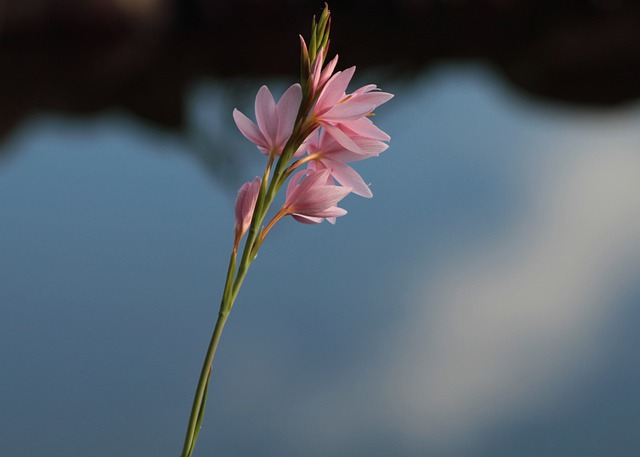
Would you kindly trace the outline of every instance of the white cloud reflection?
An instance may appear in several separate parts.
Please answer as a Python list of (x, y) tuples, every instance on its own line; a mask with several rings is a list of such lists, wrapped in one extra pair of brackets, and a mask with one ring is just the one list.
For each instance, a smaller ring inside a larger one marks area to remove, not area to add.
[(640, 140), (600, 124), (582, 126), (556, 141), (551, 151), (535, 151), (530, 206), (523, 209), (519, 220), (507, 235), (439, 268), (438, 276), (416, 273), (405, 297), (405, 317), (390, 330), (386, 339), (349, 373), (336, 374), (336, 381), (300, 407), (300, 415), (313, 414), (312, 418), (295, 417), (297, 424), (314, 423), (314, 428), (301, 432), (306, 446), (315, 441), (320, 450), (346, 452), (360, 448), (365, 436), (389, 436), (393, 442), (406, 444), (405, 453), (430, 448), (461, 450), (476, 443), (483, 433), (495, 432), (502, 424), (540, 408), (548, 408), (593, 369), (597, 369), (605, 323), (610, 319), (630, 265), (637, 267), (640, 256)]
[(516, 412), (551, 401), (597, 361), (601, 323), (605, 323), (620, 285), (619, 275), (624, 273), (632, 257), (637, 258), (640, 241), (640, 153), (640, 148), (606, 147), (589, 151), (573, 144), (572, 148), (579, 156), (564, 157), (564, 163), (549, 176), (540, 176), (533, 209), (511, 236), (468, 258), (452, 263), (440, 277), (429, 282), (424, 292), (423, 308), (417, 308), (393, 351), (397, 354), (408, 348), (407, 353), (392, 362), (394, 373), (405, 373), (398, 389), (393, 389), (393, 403), (401, 412), (402, 428), (411, 438), (443, 441), (447, 444), (468, 440), (475, 434)]

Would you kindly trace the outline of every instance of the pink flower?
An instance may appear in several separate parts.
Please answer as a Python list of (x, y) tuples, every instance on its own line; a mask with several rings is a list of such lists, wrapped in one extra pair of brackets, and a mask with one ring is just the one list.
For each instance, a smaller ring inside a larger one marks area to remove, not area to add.
[(330, 184), (331, 179), (329, 170), (314, 171), (304, 170), (295, 174), (291, 179), (287, 187), (285, 203), (280, 211), (282, 215), (290, 215), (299, 222), (311, 224), (321, 222), (326, 219), (335, 224), (335, 218), (345, 215), (347, 211), (336, 206), (338, 202), (351, 192), (351, 188), (338, 186)]
[(250, 225), (257, 200), (261, 185), (261, 180), (259, 177), (255, 177), (253, 181), (243, 184), (239, 190), (238, 193), (235, 205), (235, 228), (236, 246), (240, 239), (248, 229)]
[(360, 148), (353, 138), (358, 137), (386, 141), (390, 139), (388, 135), (376, 127), (365, 117), (372, 113), (375, 108), (392, 98), (392, 94), (378, 91), (377, 86), (372, 84), (364, 86), (347, 95), (345, 91), (355, 71), (355, 66), (343, 71), (335, 73), (327, 82), (319, 96), (311, 115), (336, 141), (349, 150), (362, 153)]
[(343, 186), (352, 188), (352, 193), (368, 198), (373, 196), (372, 192), (359, 174), (344, 162), (353, 162), (376, 156), (388, 148), (386, 144), (380, 141), (358, 137), (354, 137), (353, 140), (364, 154), (357, 153), (349, 150), (339, 143), (323, 129), (318, 129), (307, 141), (306, 146), (311, 162), (308, 168), (316, 170), (328, 169), (335, 180)]
[(266, 86), (262, 86), (257, 93), (255, 101), (255, 109), (257, 126), (246, 116), (238, 110), (234, 109), (233, 116), (237, 126), (244, 136), (257, 146), (260, 151), (266, 155), (272, 154), (280, 155), (284, 147), (292, 133), (302, 98), (301, 88), (299, 84), (294, 84), (284, 93), (277, 104), (269, 90)]

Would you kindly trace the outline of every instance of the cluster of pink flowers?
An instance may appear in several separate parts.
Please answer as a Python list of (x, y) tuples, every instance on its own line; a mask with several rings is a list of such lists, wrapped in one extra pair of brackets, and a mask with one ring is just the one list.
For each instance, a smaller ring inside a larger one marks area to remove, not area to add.
[[(245, 137), (257, 146), (260, 152), (270, 157), (270, 161), (280, 157), (287, 146), (295, 148), (288, 159), (295, 159), (288, 167), (285, 177), (292, 176), (287, 187), (285, 203), (267, 227), (267, 232), (275, 222), (287, 214), (301, 223), (320, 223), (325, 219), (332, 223), (347, 212), (336, 205), (348, 194), (352, 193), (368, 198), (372, 197), (372, 192), (362, 178), (348, 163), (376, 156), (388, 148), (389, 136), (373, 124), (370, 118), (377, 107), (391, 99), (394, 95), (379, 91), (376, 85), (369, 84), (347, 94), (347, 87), (355, 72), (355, 67), (335, 72), (338, 56), (323, 67), (325, 48), (321, 48), (309, 66), (308, 81), (304, 92), (300, 84), (294, 84), (286, 90), (277, 104), (267, 86), (261, 86), (255, 99), (255, 123), (236, 108), (233, 113), (236, 125)], [(236, 236), (243, 234), (248, 228), (261, 184), (255, 180), (251, 184), (247, 183), (240, 189), (236, 206)], [(305, 42), (302, 38), (303, 55), (308, 54)], [(293, 137), (299, 144), (290, 144)]]
[[(337, 205), (345, 196), (352, 193), (368, 198), (373, 197), (369, 187), (358, 173), (351, 167), (350, 163), (377, 156), (386, 149), (390, 137), (371, 122), (374, 109), (392, 98), (391, 94), (379, 91), (375, 85), (369, 84), (347, 94), (347, 88), (355, 72), (355, 67), (336, 72), (337, 56), (324, 66), (328, 49), (331, 20), (327, 4), (318, 20), (313, 19), (309, 47), (301, 36), (301, 83), (289, 86), (277, 103), (266, 85), (260, 88), (255, 99), (255, 122), (236, 109), (233, 114), (236, 124), (244, 136), (257, 146), (258, 150), (268, 158), (263, 175), (243, 184), (239, 190), (235, 206), (235, 237), (219, 312), (200, 375), (189, 420), (181, 457), (191, 457), (200, 429), (205, 408), (213, 360), (221, 333), (251, 264), (255, 258), (266, 235), (281, 218), (289, 216), (302, 223), (317, 224), (326, 219), (331, 223), (348, 212)], [(284, 203), (268, 223), (263, 226), (265, 218), (280, 189), (288, 181)], [(239, 249), (242, 238), (244, 242), (243, 250)]]

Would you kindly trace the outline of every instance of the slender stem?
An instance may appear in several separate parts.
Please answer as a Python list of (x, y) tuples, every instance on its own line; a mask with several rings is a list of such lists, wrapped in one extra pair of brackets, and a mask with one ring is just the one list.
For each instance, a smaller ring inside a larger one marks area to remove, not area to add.
[(264, 174), (262, 183), (263, 189), (260, 194), (256, 209), (245, 244), (237, 274), (236, 271), (237, 241), (236, 239), (230, 261), (220, 308), (210, 343), (203, 364), (191, 411), (186, 435), (181, 457), (190, 457), (193, 452), (204, 413), (208, 388), (212, 369), (213, 359), (225, 324), (239, 290), (240, 285), (253, 259), (250, 255), (257, 235), (257, 230), (271, 201), (267, 200), (265, 205), (266, 184), (268, 180), (273, 159), (271, 155)]
[(206, 354), (195, 395), (181, 457), (191, 457), (194, 448), (199, 430), (197, 429), (202, 420), (204, 413), (204, 403), (206, 400), (205, 394), (210, 378), (213, 360), (221, 335), (229, 313), (221, 309), (218, 315), (213, 334)]
[(240, 262), (236, 265), (239, 244), (243, 234), (236, 231), (230, 262), (219, 312), (210, 342), (206, 353), (193, 402), (181, 457), (191, 457), (195, 446), (203, 419), (214, 357), (223, 329), (243, 281), (251, 264), (255, 258), (264, 238), (276, 222), (286, 214), (286, 209), (282, 208), (271, 221), (264, 230), (260, 229), (267, 212), (277, 193), (284, 182), (297, 167), (315, 157), (309, 157), (296, 161), (291, 167), (287, 166), (303, 142), (318, 126), (317, 120), (310, 117), (311, 110), (319, 95), (320, 87), (313, 94), (308, 90), (309, 84), (308, 73), (320, 49), (324, 49), (323, 60), (326, 54), (330, 24), (330, 13), (326, 4), (318, 23), (314, 18), (312, 22), (312, 31), (309, 49), (303, 48), (303, 68), (302, 75), (303, 99), (298, 110), (292, 133), (280, 154), (271, 175), (276, 155), (275, 151), (271, 151), (262, 181)]
[(212, 367), (213, 360), (222, 332), (230, 311), (233, 304), (232, 293), (233, 277), (235, 272), (236, 264), (236, 252), (234, 248), (230, 258), (226, 281), (220, 308), (214, 329), (203, 364), (196, 391), (191, 411), (181, 457), (190, 457), (195, 446), (204, 414), (208, 388)]

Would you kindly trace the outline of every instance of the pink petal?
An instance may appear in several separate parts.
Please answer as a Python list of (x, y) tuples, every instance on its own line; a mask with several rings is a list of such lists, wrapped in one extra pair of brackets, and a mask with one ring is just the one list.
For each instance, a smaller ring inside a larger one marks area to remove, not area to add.
[[(352, 190), (326, 183), (333, 182), (328, 169), (323, 171), (306, 170), (296, 173), (292, 178), (287, 188), (287, 193), (284, 207), (293, 218), (303, 223), (319, 223), (326, 217), (331, 223), (335, 223), (335, 218), (346, 214), (346, 210), (340, 208), (335, 205)], [(306, 173), (306, 178), (302, 179)]]
[[(350, 137), (339, 128), (330, 124), (323, 124), (323, 127), (327, 133), (337, 142), (345, 148), (353, 152), (362, 153), (361, 149)], [(351, 122), (357, 122), (356, 120)]]
[(363, 94), (369, 92), (373, 91), (377, 89), (377, 86), (374, 84), (370, 84), (361, 87), (355, 90), (352, 94), (353, 95)]
[(387, 144), (380, 141), (357, 137), (350, 138), (360, 147), (361, 153), (352, 152), (342, 147), (327, 152), (325, 156), (341, 162), (351, 162), (360, 161), (368, 158), (375, 157), (388, 148)]
[(308, 172), (307, 170), (300, 170), (295, 173), (290, 179), (286, 191), (286, 199), (285, 204), (289, 200), (291, 195), (295, 193), (300, 181)]
[(324, 151), (326, 141), (322, 141), (325, 136), (323, 128), (318, 128), (308, 136), (301, 146), (301, 149), (307, 150), (311, 153), (317, 152), (322, 148)]
[(321, 48), (315, 58), (311, 70), (310, 75), (311, 87), (313, 91), (317, 90), (322, 71), (321, 66), (323, 62), (324, 58), (324, 48)]
[(339, 187), (341, 186), (328, 185), (312, 194), (305, 194), (304, 197), (296, 201), (292, 208), (292, 212), (304, 214), (317, 217), (325, 217), (324, 211), (333, 206), (351, 192), (351, 188)]
[(347, 211), (345, 209), (337, 207), (338, 206), (334, 206), (326, 209), (320, 213), (318, 213), (320, 217), (327, 218), (333, 218), (342, 216), (347, 214)]
[[(321, 157), (342, 162), (346, 162), (359, 161), (368, 158), (377, 156), (382, 152), (388, 148), (388, 145), (380, 141), (359, 137), (354, 133), (349, 131), (353, 136), (348, 137), (360, 148), (360, 152), (354, 152), (349, 150), (338, 142), (331, 136), (327, 133), (325, 128), (321, 128), (308, 137), (302, 148), (308, 150), (309, 154), (319, 154)], [(338, 130), (345, 127), (339, 126)]]
[(259, 90), (256, 96), (255, 103), (256, 120), (259, 128), (269, 145), (270, 146), (274, 145), (276, 138), (278, 126), (278, 121), (275, 101), (267, 86), (262, 86)]
[(354, 120), (358, 119), (371, 112), (375, 109), (376, 105), (366, 103), (352, 102), (349, 100), (345, 102), (337, 104), (322, 115), (322, 120), (329, 122), (336, 122)]
[(364, 103), (371, 104), (377, 107), (393, 98), (393, 94), (388, 93), (384, 92), (375, 92), (369, 92), (353, 97), (355, 102), (356, 101), (359, 103)]
[(325, 68), (322, 72), (322, 73), (318, 82), (318, 86), (316, 87), (322, 87), (330, 78), (334, 71), (338, 61), (338, 55), (336, 55), (325, 67)]
[(371, 198), (373, 195), (371, 191), (360, 175), (352, 168), (344, 163), (331, 160), (323, 160), (322, 164), (326, 167), (331, 170), (331, 174), (341, 185), (352, 189), (352, 192), (366, 198)]
[(292, 212), (301, 213), (312, 216), (320, 216), (319, 213), (334, 205), (351, 192), (351, 189), (333, 185), (326, 185), (299, 193), (291, 204)]
[(355, 66), (343, 71), (335, 73), (327, 83), (321, 93), (317, 102), (316, 107), (320, 112), (331, 108), (345, 96), (345, 91), (355, 71)]
[(278, 123), (277, 129), (276, 142), (278, 146), (283, 147), (286, 142), (289, 138), (291, 136), (302, 98), (301, 86), (298, 84), (293, 84), (285, 92), (280, 99), (276, 107)]
[(383, 141), (390, 141), (390, 136), (388, 135), (373, 124), (369, 119), (365, 117), (354, 121), (351, 121), (343, 126), (349, 131), (358, 136), (369, 139)]
[(332, 207), (326, 211), (324, 216), (320, 217), (313, 217), (302, 214), (295, 213), (291, 215), (296, 221), (307, 224), (316, 224), (320, 223), (325, 219), (332, 224), (335, 224), (336, 218), (347, 214), (347, 211), (342, 208), (336, 207)]
[(330, 207), (334, 206), (343, 198), (351, 192), (350, 188), (341, 187), (333, 185), (325, 184), (330, 177), (330, 170), (323, 170), (321, 171), (310, 171), (307, 177), (300, 182), (302, 175), (300, 172), (296, 173), (290, 182), (287, 191), (285, 206), (289, 208), (291, 213), (302, 214), (315, 217), (321, 217), (319, 213)]
[(264, 137), (258, 128), (250, 119), (237, 109), (234, 109), (233, 113), (233, 117), (236, 124), (238, 128), (241, 132), (248, 140), (257, 145), (265, 145), (265, 141)]
[(378, 155), (388, 149), (389, 145), (381, 141), (367, 138), (361, 138), (356, 141), (363, 151), (369, 155)]
[(297, 158), (303, 155), (307, 150), (307, 144), (303, 142), (293, 155), (294, 158)]
[(298, 214), (293, 213), (295, 214), (291, 214), (291, 215), (296, 221), (307, 224), (316, 224), (320, 223), (325, 219), (321, 217), (311, 217)]

